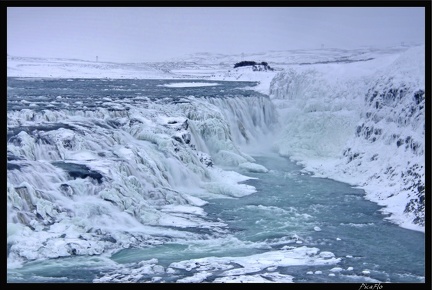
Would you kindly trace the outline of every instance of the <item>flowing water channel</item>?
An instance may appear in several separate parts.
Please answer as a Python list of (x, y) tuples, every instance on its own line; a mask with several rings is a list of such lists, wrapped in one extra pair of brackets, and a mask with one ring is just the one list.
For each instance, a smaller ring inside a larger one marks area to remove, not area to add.
[[(92, 282), (103, 273), (111, 274), (118, 270), (118, 266), (111, 268), (109, 264), (113, 261), (132, 271), (142, 261), (152, 261), (161, 268), (160, 272), (151, 271), (148, 275), (143, 275), (140, 281), (153, 281), (156, 276), (155, 282), (174, 282), (200, 273), (199, 268), (170, 270), (175, 263), (189, 260), (195, 263), (209, 257), (221, 259), (213, 261), (213, 270), (205, 268), (205, 278), (202, 282), (212, 282), (221, 277), (225, 277), (221, 264), (226, 265), (234, 257), (250, 257), (251, 262), (255, 257), (283, 249), (318, 248), (321, 253), (330, 253), (329, 256), (338, 259), (338, 263), (317, 264), (286, 266), (280, 263), (269, 264), (264, 267), (252, 268), (241, 273), (244, 281), (248, 281), (246, 277), (251, 274), (256, 282), (256, 275), (268, 276), (269, 281), (284, 282), (289, 277), (291, 282), (349, 282), (424, 282), (424, 234), (399, 227), (385, 220), (378, 205), (363, 198), (363, 191), (343, 183), (321, 178), (316, 178), (301, 172), (301, 167), (284, 158), (274, 155), (254, 156), (258, 163), (270, 169), (268, 173), (242, 173), (258, 178), (245, 182), (257, 188), (256, 193), (237, 199), (213, 199), (204, 208), (210, 218), (223, 221), (228, 225), (228, 232), (217, 239), (208, 239), (196, 240), (185, 243), (174, 242), (143, 249), (129, 249), (120, 251), (109, 258), (100, 260), (96, 257), (59, 259), (49, 262), (36, 262), (15, 271), (31, 281), (44, 282), (60, 281), (71, 282)], [(269, 276), (273, 272), (277, 272), (278, 276)], [(231, 274), (230, 279), (237, 277)]]
[[(269, 171), (265, 173), (246, 172), (238, 168), (226, 168), (254, 178), (243, 182), (256, 188), (256, 193), (238, 198), (210, 198), (203, 208), (209, 221), (219, 222), (224, 226), (204, 228), (187, 228), (183, 230), (197, 234), (197, 238), (186, 240), (173, 239), (144, 248), (123, 249), (111, 255), (66, 257), (26, 263), (23, 267), (8, 270), (8, 282), (297, 282), (301, 283), (308, 282), (424, 282), (425, 252), (424, 234), (402, 228), (385, 220), (385, 216), (380, 211), (380, 206), (364, 199), (364, 192), (347, 184), (323, 178), (317, 178), (303, 172), (301, 167), (287, 159), (270, 152), (263, 152), (263, 155), (253, 156), (258, 164), (265, 166)], [(19, 99), (11, 100), (10, 108), (24, 104)], [(52, 101), (58, 92), (52, 92)]]
[[(163, 246), (158, 249), (136, 250), (131, 253), (127, 250), (114, 255), (113, 259), (119, 262), (136, 262), (142, 259), (158, 258), (160, 264), (166, 267), (173, 262), (206, 257), (247, 256), (259, 254), (289, 246), (296, 247), (315, 247), (332, 253), (341, 261), (333, 265), (307, 265), (280, 267), (272, 270), (295, 278), (292, 282), (424, 282), (424, 234), (401, 228), (385, 220), (379, 206), (363, 198), (363, 190), (354, 188), (349, 185), (328, 179), (316, 178), (301, 172), (302, 168), (285, 158), (274, 155), (253, 156), (258, 162), (269, 169), (269, 173), (259, 173), (241, 172), (258, 179), (245, 182), (257, 188), (257, 193), (237, 199), (214, 199), (205, 208), (211, 217), (222, 220), (228, 224), (231, 232), (229, 238), (190, 245), (172, 244)], [(254, 274), (266, 272), (261, 270), (251, 272)]]

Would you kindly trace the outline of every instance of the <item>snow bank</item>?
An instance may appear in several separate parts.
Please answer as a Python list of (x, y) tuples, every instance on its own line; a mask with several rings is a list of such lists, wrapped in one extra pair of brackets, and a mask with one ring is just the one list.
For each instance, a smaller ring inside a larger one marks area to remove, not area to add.
[(358, 186), (366, 190), (366, 198), (386, 207), (384, 211), (392, 215), (388, 218), (401, 226), (424, 232), (424, 129), (425, 83), (424, 79), (425, 65), (425, 46), (409, 48), (406, 52), (376, 58), (367, 62), (340, 64), (325, 64), (305, 66), (293, 66), (278, 75), (273, 79), (271, 87), (271, 96), (279, 111), (283, 127), (276, 142), (280, 154), (287, 156), (305, 166), (305, 170), (313, 172), (318, 176), (327, 177)]

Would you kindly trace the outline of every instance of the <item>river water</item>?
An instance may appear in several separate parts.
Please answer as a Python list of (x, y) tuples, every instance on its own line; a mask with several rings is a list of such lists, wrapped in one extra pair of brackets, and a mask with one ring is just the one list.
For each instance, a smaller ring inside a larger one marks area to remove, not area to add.
[[(399, 227), (385, 220), (378, 205), (364, 199), (362, 190), (353, 188), (346, 184), (327, 179), (313, 177), (302, 173), (300, 167), (285, 158), (274, 155), (254, 156), (258, 163), (267, 167), (270, 171), (266, 173), (243, 173), (259, 178), (245, 182), (256, 187), (256, 193), (237, 199), (213, 199), (204, 208), (210, 218), (221, 220), (228, 224), (228, 231), (218, 239), (213, 240), (205, 239), (192, 241), (188, 244), (175, 242), (144, 249), (129, 249), (118, 252), (107, 260), (89, 256), (85, 262), (83, 258), (58, 259), (50, 262), (35, 262), (9, 273), (10, 282), (26, 280), (36, 282), (92, 282), (103, 273), (109, 273), (110, 278), (118, 269), (118, 265), (111, 269), (109, 265), (113, 261), (130, 270), (136, 268), (141, 261), (152, 261), (163, 269), (156, 273), (143, 274), (139, 281), (144, 282), (174, 282), (200, 273), (198, 269), (186, 270), (180, 268), (174, 274), (168, 270), (173, 263), (209, 257), (235, 257), (249, 257), (284, 248), (317, 248), (322, 252), (329, 252), (339, 259), (338, 263), (326, 265), (269, 266), (264, 269), (253, 269), (242, 274), (245, 282), (248, 274), (255, 278), (249, 281), (256, 281), (256, 275), (269, 273), (268, 268), (280, 275), (268, 281), (283, 282), (290, 276), (292, 282), (316, 282), (320, 283), (335, 282), (359, 283), (368, 282), (424, 282), (424, 234)], [(214, 271), (206, 269), (207, 278), (199, 282), (212, 282), (219, 277), (224, 277), (220, 268), (215, 267)]]
[[(313, 265), (280, 267), (271, 270), (294, 277), (293, 282), (424, 282), (424, 234), (401, 228), (385, 220), (379, 206), (363, 198), (363, 190), (353, 188), (349, 185), (328, 179), (316, 178), (301, 172), (301, 167), (282, 157), (274, 155), (254, 156), (258, 163), (267, 167), (270, 171), (266, 173), (241, 172), (258, 179), (245, 182), (257, 188), (257, 193), (237, 199), (214, 199), (205, 208), (211, 217), (222, 220), (229, 225), (230, 233), (229, 237), (218, 241), (208, 241), (191, 246), (178, 244), (165, 245), (157, 249), (123, 251), (115, 255), (112, 259), (124, 263), (136, 262), (142, 259), (158, 258), (160, 264), (167, 267), (173, 262), (212, 256), (222, 257), (229, 256), (248, 256), (282, 248), (286, 246), (303, 247), (315, 247), (332, 253), (341, 261), (334, 265)], [(265, 273), (261, 270), (249, 274)]]
[[(425, 270), (425, 237), (423, 233), (405, 229), (386, 221), (378, 205), (364, 199), (364, 192), (349, 185), (328, 179), (314, 177), (301, 171), (301, 167), (287, 159), (270, 152), (263, 152), (263, 155), (253, 156), (258, 164), (265, 166), (270, 171), (265, 173), (246, 172), (238, 168), (226, 168), (254, 178), (244, 182), (257, 188), (255, 193), (239, 198), (212, 198), (203, 207), (209, 220), (220, 222), (225, 226), (210, 228), (188, 228), (183, 230), (198, 234), (199, 238), (191, 240), (172, 240), (144, 248), (135, 248), (120, 250), (112, 255), (90, 256), (78, 256), (30, 262), (20, 268), (8, 269), (8, 282), (299, 282), (351, 282), (355, 283), (372, 282), (424, 282)], [(16, 96), (9, 99), (8, 108), (18, 110), (23, 103), (20, 98), (25, 99), (24, 88), (10, 88)], [(35, 91), (35, 87), (31, 88), (35, 101), (45, 103), (53, 102), (60, 91), (57, 85), (46, 101), (36, 97), (42, 92)], [(63, 92), (62, 105), (65, 99), (74, 97)], [(92, 102), (88, 98), (83, 100), (90, 107)], [(116, 93), (114, 88), (110, 93), (110, 98)], [(142, 93), (138, 90), (131, 92), (136, 95)], [(35, 81), (31, 86), (41, 85)], [(17, 85), (12, 81), (9, 86)], [(158, 81), (161, 85), (167, 81)]]

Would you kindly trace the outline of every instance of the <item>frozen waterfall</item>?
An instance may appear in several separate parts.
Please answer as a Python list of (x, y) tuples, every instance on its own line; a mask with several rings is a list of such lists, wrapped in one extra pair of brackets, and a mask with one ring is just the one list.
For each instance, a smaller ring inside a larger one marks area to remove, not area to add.
[(327, 177), (365, 188), (367, 198), (385, 207), (384, 212), (391, 214), (390, 219), (404, 227), (424, 231), (425, 189), (424, 165), (425, 117), (425, 46), (412, 48), (395, 58), (380, 59), (372, 60), (366, 63), (334, 64), (294, 67), (281, 72), (273, 79), (270, 90), (272, 100), (277, 107), (281, 117), (282, 129), (276, 143), (280, 154), (287, 156), (305, 166), (306, 170), (313, 172), (318, 176)]
[(211, 98), (184, 97), (181, 101), (153, 101), (143, 98), (136, 98), (134, 107), (114, 100), (105, 108), (58, 110), (49, 109), (35, 110), (27, 109), (8, 111), (8, 169), (7, 173), (8, 221), (8, 268), (26, 261), (75, 255), (97, 255), (124, 248), (164, 242), (174, 238), (183, 239), (194, 237), (195, 233), (182, 230), (190, 227), (203, 228), (212, 228), (213, 235), (217, 236), (218, 229), (223, 232), (225, 224), (207, 219), (204, 211), (199, 207), (207, 203), (202, 198), (223, 197), (240, 197), (254, 192), (254, 187), (238, 183), (249, 178), (233, 171), (221, 170), (218, 165), (235, 166), (255, 160), (241, 150), (241, 145), (253, 144), (265, 135), (269, 135), (277, 120), (277, 112), (267, 96)]

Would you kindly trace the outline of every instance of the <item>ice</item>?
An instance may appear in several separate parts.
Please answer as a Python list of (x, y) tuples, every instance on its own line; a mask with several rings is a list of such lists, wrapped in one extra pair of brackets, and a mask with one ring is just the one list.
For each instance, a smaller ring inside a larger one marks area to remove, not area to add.
[(164, 267), (158, 264), (158, 259), (151, 259), (149, 260), (145, 260), (140, 262), (135, 265), (124, 265), (116, 264), (115, 270), (107, 271), (103, 271), (105, 272), (103, 276), (93, 280), (93, 283), (126, 283), (147, 282), (146, 279), (151, 280), (152, 278), (147, 277), (152, 276), (159, 275), (165, 273)]
[(286, 275), (278, 273), (262, 273), (264, 274), (248, 275), (244, 275), (225, 277), (218, 278), (213, 281), (213, 282), (218, 283), (269, 283), (273, 282), (282, 283), (292, 283), (293, 281), (293, 277), (289, 275)]
[[(267, 126), (275, 122), (271, 115), (274, 109), (266, 96), (250, 96), (249, 102), (238, 97), (228, 98), (214, 102), (191, 98), (189, 103), (171, 104), (148, 103), (144, 106), (135, 106), (127, 110), (114, 111), (103, 107), (91, 111), (84, 108), (72, 110), (52, 110), (32, 111), (28, 109), (8, 113), (8, 126), (38, 126), (45, 129), (21, 131), (8, 144), (8, 153), (26, 159), (14, 162), (23, 165), (20, 170), (8, 170), (8, 219), (10, 223), (23, 222), (24, 228), (12, 227), (8, 236), (9, 249), (8, 264), (16, 266), (27, 260), (84, 255), (97, 255), (111, 252), (123, 247), (138, 246), (143, 243), (158, 243), (169, 238), (188, 239), (197, 235), (180, 229), (195, 227), (215, 228), (215, 236), (225, 224), (206, 220), (206, 214), (201, 207), (214, 197), (237, 198), (256, 192), (255, 187), (240, 183), (252, 178), (233, 171), (220, 169), (213, 161), (225, 153), (236, 156), (243, 163), (255, 160), (239, 148), (233, 133), (240, 130), (232, 114), (236, 114), (237, 107), (245, 110), (240, 117), (251, 142), (254, 136), (259, 136)], [(224, 132), (217, 144), (211, 132)], [(105, 101), (117, 104), (115, 98), (107, 97)], [(18, 243), (26, 234), (31, 236), (26, 241)], [(262, 104), (263, 108), (255, 110), (256, 103)], [(32, 228), (35, 233), (27, 232), (28, 227)], [(227, 112), (221, 113), (221, 108), (225, 108)], [(37, 246), (44, 243), (50, 247)], [(73, 228), (65, 227), (72, 224)]]
[(250, 172), (265, 173), (269, 172), (268, 171), (268, 169), (263, 166), (259, 164), (249, 162), (246, 162), (239, 164), (239, 168), (244, 169)]
[(189, 260), (171, 263), (167, 269), (170, 273), (175, 274), (182, 270), (192, 273), (188, 277), (177, 280), (177, 282), (181, 283), (190, 282), (188, 283), (211, 282), (219, 283), (230, 282), (251, 282), (255, 281), (268, 282), (292, 282), (293, 277), (289, 275), (273, 272), (279, 267), (286, 267), (290, 265), (326, 265), (338, 263), (340, 259), (329, 259), (323, 260), (319, 255), (319, 250), (315, 248), (300, 247), (277, 251), (272, 251), (261, 254), (257, 254), (249, 256), (235, 257), (209, 257)]
[(233, 197), (242, 197), (256, 192), (255, 188), (252, 186), (244, 184), (231, 184), (216, 182), (210, 182), (206, 184), (206, 189), (211, 193), (216, 194), (217, 197), (226, 197), (224, 196)]
[[(220, 238), (219, 233), (225, 233), (225, 222), (209, 220), (202, 207), (215, 198), (241, 198), (256, 192), (254, 187), (241, 183), (254, 178), (234, 172), (233, 168), (256, 173), (269, 172), (248, 153), (274, 150), (306, 167), (303, 171), (345, 182), (365, 189), (367, 198), (385, 207), (382, 212), (392, 214), (387, 218), (403, 227), (424, 232), (424, 144), (425, 96), (424, 62), (425, 46), (380, 53), (366, 50), (361, 52), (374, 59), (368, 61), (345, 63), (313, 63), (331, 61), (341, 56), (341, 52), (318, 55), (314, 51), (303, 54), (271, 53), (265, 55), (280, 61), (281, 71), (254, 72), (247, 68), (231, 69), (222, 65), (207, 69), (198, 64), (188, 68), (180, 64), (138, 64), (128, 65), (75, 61), (8, 58), (8, 76), (61, 77), (75, 83), (75, 77), (120, 78), (147, 78), (172, 79), (187, 71), (201, 81), (165, 82), (164, 87), (181, 87), (217, 86), (209, 80), (250, 80), (260, 82), (253, 90), (271, 96), (259, 95), (206, 98), (197, 96), (184, 98), (179, 102), (154, 102), (144, 96), (119, 101), (112, 95), (104, 97), (95, 110), (89, 110), (82, 100), (73, 101), (62, 95), (42, 110), (42, 102), (19, 101), (26, 109), (7, 113), (8, 137), (12, 127), (27, 127), (8, 140), (8, 155), (17, 157), (7, 174), (7, 217), (8, 269), (20, 268), (25, 262), (50, 258), (109, 255), (123, 248), (142, 247), (174, 240), (181, 244), (205, 246), (209, 249), (244, 247), (256, 247), (238, 239)], [(313, 248), (301, 247), (302, 240), (290, 243), (300, 248), (285, 247), (260, 254), (238, 257), (209, 257), (172, 263), (165, 273), (173, 274), (181, 270), (192, 271), (191, 275), (176, 282), (293, 282), (291, 276), (269, 271), (292, 265), (333, 265), (340, 261), (333, 253)], [(133, 271), (126, 267), (109, 272), (94, 282), (138, 282), (147, 274), (157, 281), (165, 270), (156, 260), (136, 266)], [(188, 228), (210, 229), (213, 244)], [(367, 227), (375, 224), (350, 222), (339, 225), (357, 228)], [(77, 165), (68, 171), (54, 165), (53, 161)], [(278, 214), (280, 209), (260, 205), (255, 208)], [(354, 281), (378, 281), (364, 276), (348, 276)], [(225, 277), (212, 275), (211, 269), (218, 269)], [(339, 273), (342, 268), (334, 267), (329, 271)], [(232, 62), (236, 57), (220, 56)], [(268, 243), (259, 246), (268, 250)], [(64, 103), (63, 109), (54, 109)]]
[(183, 205), (166, 205), (161, 208), (161, 211), (169, 212), (173, 212), (188, 213), (203, 216), (201, 215), (205, 215), (205, 213), (203, 209), (199, 207), (195, 206)]
[(160, 86), (169, 87), (174, 87), (178, 88), (189, 87), (201, 87), (212, 86), (216, 86), (219, 84), (215, 83), (196, 82), (180, 82), (176, 83), (170, 83), (162, 85)]
[(201, 282), (207, 278), (208, 277), (212, 275), (211, 273), (204, 271), (197, 273), (190, 277), (183, 278), (176, 281), (178, 283), (197, 283)]
[(197, 145), (197, 149), (210, 154), (218, 162), (222, 165), (237, 165), (244, 162), (254, 162), (254, 159), (244, 152), (243, 147), (248, 146), (255, 146), (262, 143), (262, 139), (272, 135), (277, 123), (277, 113), (275, 108), (269, 98), (264, 96), (252, 97), (208, 98), (204, 100), (200, 99), (190, 98), (193, 103), (181, 105), (185, 115), (189, 118), (189, 122), (194, 141)]
[(270, 95), (278, 110), (283, 127), (275, 142), (278, 152), (305, 166), (306, 171), (313, 172), (315, 176), (330, 178), (357, 186), (366, 191), (366, 198), (385, 207), (384, 211), (392, 215), (387, 219), (403, 227), (424, 232), (424, 124), (425, 120), (424, 107), (424, 93), (425, 87), (424, 70), (424, 46), (418, 46), (393, 53), (375, 56), (373, 60), (361, 63), (327, 64), (300, 66), (293, 65), (276, 75), (271, 84)]
[[(207, 271), (209, 267), (221, 269), (227, 269), (220, 275), (229, 276), (240, 276), (246, 274), (252, 274), (263, 270), (269, 267), (284, 267), (296, 265), (329, 265), (338, 263), (340, 259), (335, 257), (329, 253), (324, 252), (320, 253), (318, 248), (298, 247), (298, 248), (276, 251), (269, 251), (261, 254), (257, 254), (249, 256), (237, 257), (209, 257), (173, 263), (168, 267), (190, 271), (194, 269), (198, 271)], [(233, 264), (241, 265), (241, 268), (233, 268)]]
[(381, 283), (382, 281), (375, 279), (369, 277), (364, 275), (339, 275), (341, 276), (345, 279), (349, 279), (347, 280), (354, 283), (366, 282), (367, 283)]
[(325, 259), (330, 259), (334, 257), (334, 254), (330, 252), (326, 251), (322, 251), (319, 255), (321, 257)]
[(249, 177), (238, 173), (234, 171), (226, 170), (222, 170), (218, 168), (215, 168), (211, 170), (210, 169), (209, 173), (211, 177), (215, 182), (210, 182), (206, 183), (206, 187), (209, 192), (215, 194), (232, 197), (239, 197), (251, 194), (257, 191), (255, 189), (253, 186), (239, 183), (250, 179), (254, 179), (253, 177)]
[(215, 154), (214, 160), (219, 164), (223, 165), (234, 166), (242, 164), (247, 162), (246, 158), (240, 155), (230, 151), (224, 150), (219, 150), (217, 154)]

